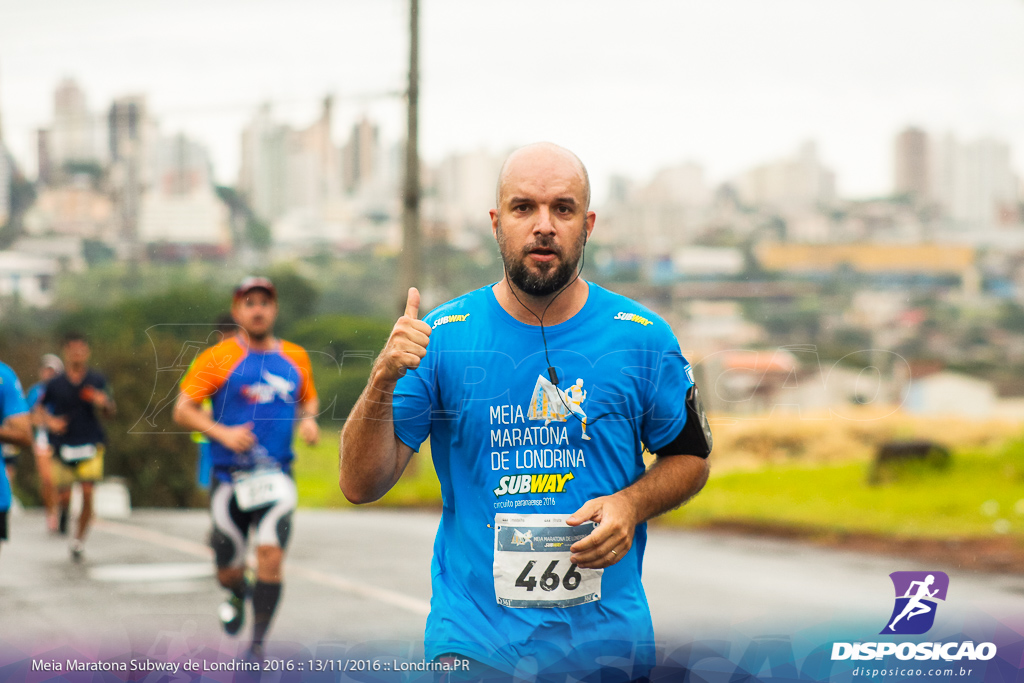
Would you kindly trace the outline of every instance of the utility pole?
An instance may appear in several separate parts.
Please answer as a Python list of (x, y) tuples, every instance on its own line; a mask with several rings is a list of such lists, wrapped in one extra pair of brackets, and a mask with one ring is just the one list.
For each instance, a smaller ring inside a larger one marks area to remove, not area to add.
[(414, 286), (422, 287), (422, 240), (420, 226), (420, 186), (418, 144), (418, 88), (419, 84), (418, 61), (418, 14), (419, 0), (410, 0), (409, 80), (407, 94), (407, 136), (405, 152), (406, 162), (403, 196), (403, 238), (399, 274), (398, 311), (404, 311), (408, 288)]

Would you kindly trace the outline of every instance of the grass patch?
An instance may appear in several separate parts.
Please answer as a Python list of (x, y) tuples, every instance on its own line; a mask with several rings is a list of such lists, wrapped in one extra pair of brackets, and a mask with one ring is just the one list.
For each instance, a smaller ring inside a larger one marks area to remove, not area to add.
[[(877, 486), (867, 485), (869, 458), (825, 460), (786, 459), (754, 469), (732, 468), (726, 456), (724, 467), (714, 455), (712, 476), (705, 490), (691, 503), (662, 517), (661, 523), (691, 527), (723, 522), (748, 522), (841, 532), (865, 532), (887, 536), (941, 538), (974, 538), (1004, 534), (1024, 538), (1024, 438), (997, 446), (989, 444), (954, 448), (950, 466), (942, 470), (909, 467), (895, 481)], [(297, 442), (295, 470), (300, 506), (310, 508), (351, 507), (338, 488), (337, 433), (324, 431), (320, 445), (311, 448)], [(440, 490), (427, 443), (395, 487), (374, 505), (391, 506), (439, 507)]]
[[(296, 455), (294, 473), (299, 496), (299, 506), (306, 508), (330, 508), (355, 507), (345, 499), (339, 488), (338, 453), (338, 433), (324, 430), (319, 445), (310, 447), (297, 440), (294, 446)], [(405, 473), (393, 489), (374, 505), (391, 506), (441, 506), (440, 484), (434, 471), (428, 443), (415, 455)]]
[(945, 471), (922, 468), (904, 472), (898, 481), (876, 487), (867, 485), (868, 464), (860, 463), (773, 466), (757, 471), (737, 471), (713, 475), (704, 491), (688, 505), (665, 516), (667, 523), (696, 527), (716, 522), (735, 521), (823, 529), (840, 532), (867, 532), (892, 536), (943, 538), (988, 536), (1005, 533), (1024, 536), (1024, 443), (1018, 442), (994, 451), (979, 450), (955, 452), (950, 466)]

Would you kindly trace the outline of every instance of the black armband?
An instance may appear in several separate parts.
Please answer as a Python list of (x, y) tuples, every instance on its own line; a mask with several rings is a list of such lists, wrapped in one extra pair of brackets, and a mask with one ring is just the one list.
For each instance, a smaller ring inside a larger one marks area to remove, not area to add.
[(688, 391), (685, 399), (686, 411), (686, 420), (682, 429), (675, 439), (657, 451), (657, 455), (664, 456), (687, 454), (706, 458), (710, 455), (713, 445), (713, 437), (697, 387), (693, 384)]

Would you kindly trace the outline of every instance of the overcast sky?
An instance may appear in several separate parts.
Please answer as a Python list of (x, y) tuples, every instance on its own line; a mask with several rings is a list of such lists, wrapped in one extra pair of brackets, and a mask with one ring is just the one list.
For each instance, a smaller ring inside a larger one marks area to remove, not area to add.
[[(643, 181), (660, 167), (684, 161), (700, 161), (716, 183), (759, 163), (790, 154), (805, 139), (817, 140), (823, 161), (837, 171), (840, 194), (853, 197), (887, 192), (891, 185), (892, 136), (908, 123), (969, 138), (988, 134), (1011, 143), (1018, 173), (1024, 168), (1024, 0), (551, 0), (421, 0), (422, 154), (433, 162), (450, 152), (484, 148), (495, 151), (542, 138), (574, 149), (590, 167), (598, 200), (605, 192), (607, 175), (619, 172)], [(145, 92), (165, 134), (183, 130), (209, 146), (218, 179), (232, 184), (237, 176), (239, 132), (260, 101), (273, 100), (280, 117), (300, 125), (311, 121), (325, 92), (337, 94), (337, 142), (342, 142), (352, 119), (365, 112), (380, 119), (387, 140), (402, 136), (404, 114), (398, 98), (359, 98), (403, 89), (407, 56), (407, 0), (93, 0), (0, 0), (0, 114), (6, 143), (22, 163), (34, 168), (32, 132), (52, 119), (53, 91), (61, 77), (73, 76), (86, 91), (91, 108), (102, 111), (116, 95)]]

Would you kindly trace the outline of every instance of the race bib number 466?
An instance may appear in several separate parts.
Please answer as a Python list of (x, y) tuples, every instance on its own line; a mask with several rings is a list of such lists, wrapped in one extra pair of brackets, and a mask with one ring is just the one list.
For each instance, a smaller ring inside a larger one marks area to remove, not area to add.
[(530, 607), (563, 608), (598, 601), (601, 595), (602, 569), (581, 569), (569, 560), (571, 546), (591, 533), (596, 525), (589, 522), (576, 527), (567, 526), (564, 521), (569, 515), (531, 514), (497, 514), (494, 519), (495, 538), (493, 572), (497, 602), (505, 607), (522, 608)]

